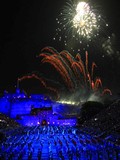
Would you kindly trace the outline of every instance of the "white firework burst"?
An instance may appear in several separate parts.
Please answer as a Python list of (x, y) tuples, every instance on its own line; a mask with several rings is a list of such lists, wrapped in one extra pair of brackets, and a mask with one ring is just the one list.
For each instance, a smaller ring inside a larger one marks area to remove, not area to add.
[(95, 14), (90, 8), (89, 4), (85, 2), (79, 2), (76, 9), (76, 14), (73, 19), (73, 26), (76, 30), (76, 31), (79, 35), (87, 38), (91, 38), (92, 34), (93, 36), (94, 30), (98, 31), (99, 27), (99, 26), (97, 22), (97, 18)]
[[(56, 18), (58, 28), (56, 30), (56, 34), (53, 40), (60, 41), (58, 42), (64, 43), (66, 49), (69, 49), (77, 47), (77, 45), (80, 45), (83, 50), (90, 48), (93, 42), (97, 42), (96, 41), (96, 38), (101, 35), (103, 35), (102, 36), (108, 32), (105, 31), (104, 33), (104, 29), (109, 26), (106, 24), (104, 19), (102, 15), (100, 13), (100, 8), (98, 11), (97, 7), (98, 7), (95, 3), (94, 6), (88, 1), (88, 2), (76, 0), (77, 2), (76, 4), (75, 0), (68, 0), (64, 6), (61, 10), (60, 16)], [(97, 39), (98, 42), (100, 40), (98, 39)], [(94, 44), (95, 45), (97, 43), (95, 43)]]

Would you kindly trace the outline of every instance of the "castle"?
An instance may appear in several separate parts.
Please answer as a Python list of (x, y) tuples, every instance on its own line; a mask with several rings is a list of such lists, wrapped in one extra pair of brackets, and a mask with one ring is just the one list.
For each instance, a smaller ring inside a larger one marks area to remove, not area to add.
[(5, 91), (2, 97), (0, 97), (0, 112), (14, 119), (22, 125), (24, 126), (43, 125), (69, 125), (73, 126), (77, 124), (77, 114), (79, 113), (75, 106), (71, 105), (63, 104), (52, 100), (47, 96), (40, 94), (32, 94), (28, 96), (24, 91), (21, 91), (17, 86), (15, 93), (9, 93)]

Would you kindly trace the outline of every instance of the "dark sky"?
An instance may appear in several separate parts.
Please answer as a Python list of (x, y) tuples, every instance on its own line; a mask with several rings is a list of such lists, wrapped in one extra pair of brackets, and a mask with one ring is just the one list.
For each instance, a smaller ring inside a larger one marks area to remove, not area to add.
[[(55, 48), (59, 51), (63, 50), (64, 46), (61, 45), (55, 41), (52, 40), (55, 33), (56, 25), (56, 18), (60, 12), (61, 9), (65, 3), (65, 0), (18, 0), (14, 2), (8, 1), (10, 2), (4, 1), (1, 5), (0, 12), (0, 27), (1, 25), (0, 34), (0, 75), (1, 73), (0, 82), (0, 92), (3, 90), (15, 85), (17, 78), (25, 74), (34, 70), (37, 70), (39, 65), (36, 59), (36, 55), (40, 52), (43, 47), (47, 46), (51, 46)], [(119, 51), (117, 55), (110, 55), (106, 56), (102, 59), (99, 54), (94, 54), (93, 60), (95, 60), (99, 67), (100, 75), (103, 79), (103, 83), (109, 88), (112, 88), (113, 92), (119, 93), (120, 89), (120, 70), (119, 72), (120, 64), (120, 56)], [(109, 24), (110, 33), (114, 33), (116, 42), (115, 40), (114, 45), (113, 45), (115, 52), (120, 50), (120, 30), (119, 32), (120, 24), (120, 10), (119, 1), (115, 2), (114, 0), (108, 1), (110, 0), (99, 0), (97, 5), (100, 5), (105, 16)], [(98, 52), (96, 48), (95, 51)]]

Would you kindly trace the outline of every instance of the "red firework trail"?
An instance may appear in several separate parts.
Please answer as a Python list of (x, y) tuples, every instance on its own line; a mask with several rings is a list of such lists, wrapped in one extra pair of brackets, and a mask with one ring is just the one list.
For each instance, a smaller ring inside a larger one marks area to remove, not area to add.
[(112, 94), (111, 90), (107, 88), (108, 89), (104, 89), (102, 93), (103, 96), (105, 93), (109, 93), (111, 96)]
[(88, 52), (86, 50), (86, 73), (88, 76)]
[(62, 62), (59, 58), (58, 56), (54, 55), (50, 56), (47, 56), (43, 58), (41, 62), (44, 63), (50, 63), (53, 67), (54, 65), (54, 67), (60, 74), (63, 78), (65, 82), (70, 89), (73, 89), (73, 85), (68, 72), (62, 63)]
[(56, 50), (52, 47), (45, 47), (40, 51), (43, 52), (55, 54), (57, 54), (57, 50)]
[(92, 65), (91, 75), (91, 79), (93, 79), (94, 68), (98, 66), (93, 62)]
[[(101, 95), (108, 93), (111, 95), (113, 93), (108, 89), (103, 89), (102, 84), (102, 82), (100, 78), (94, 78), (94, 68), (98, 66), (93, 62), (89, 72), (88, 64), (89, 60), (88, 59), (88, 53), (86, 50), (85, 55), (85, 64), (82, 60), (80, 54), (76, 54), (76, 55), (74, 58), (68, 51), (64, 50), (60, 52), (51, 47), (46, 47), (42, 49), (41, 52), (38, 57), (43, 58), (41, 59), (41, 63), (44, 67), (45, 62), (51, 65), (58, 73), (61, 77), (63, 81), (58, 83), (62, 83), (63, 86), (67, 87), (67, 91), (71, 93), (75, 92), (79, 90), (82, 91), (80, 90), (90, 91), (96, 93), (101, 92), (99, 91), (103, 90)], [(56, 89), (47, 85), (47, 80), (46, 82), (45, 78), (37, 76), (36, 74), (33, 74), (29, 76), (25, 76), (19, 79), (20, 80), (28, 79), (33, 78), (38, 79), (45, 88), (52, 91), (58, 95), (58, 93)], [(52, 71), (52, 68), (51, 69)]]
[[(86, 90), (86, 88), (95, 92), (99, 91), (100, 87), (102, 90), (102, 82), (100, 78), (94, 78), (93, 76), (94, 72), (94, 68), (98, 66), (93, 62), (92, 65), (91, 70), (91, 74), (90, 74), (88, 66), (88, 54), (87, 50), (85, 53), (86, 57), (85, 64), (83, 62), (79, 53), (78, 55), (77, 53), (76, 57), (73, 57), (69, 52), (65, 50), (60, 52), (60, 53), (55, 50), (55, 49), (51, 47), (49, 49), (48, 47), (44, 48), (44, 50), (46, 52), (41, 52), (43, 53), (39, 55), (42, 56), (44, 55), (42, 63), (43, 62), (49, 63), (55, 67), (58, 72), (59, 72), (67, 86), (68, 86), (68, 90), (72, 89), (70, 88), (74, 88), (74, 92), (76, 89), (75, 87), (82, 86), (83, 89), (83, 85)], [(53, 57), (55, 58), (53, 61), (52, 57), (52, 54), (56, 55)], [(77, 83), (79, 84), (74, 84)], [(105, 91), (104, 93), (106, 93)]]
[(94, 86), (94, 90), (96, 91), (100, 88), (98, 87), (102, 87), (102, 82), (100, 78), (97, 78), (95, 81)]
[(73, 61), (74, 61), (72, 55), (69, 54), (69, 52), (64, 50), (65, 51), (61, 51), (60, 54), (61, 57), (65, 59), (63, 60), (66, 60), (66, 64), (68, 61), (71, 65)]
[(38, 75), (32, 74), (31, 75), (27, 75), (17, 79), (19, 80), (17, 81), (22, 81), (28, 79), (33, 79), (34, 78), (40, 81), (40, 82), (43, 86), (44, 87), (48, 90), (49, 90), (55, 93), (56, 94), (56, 98), (59, 99), (59, 95), (57, 90), (54, 88), (47, 86), (47, 85), (44, 78), (40, 77), (36, 76)]

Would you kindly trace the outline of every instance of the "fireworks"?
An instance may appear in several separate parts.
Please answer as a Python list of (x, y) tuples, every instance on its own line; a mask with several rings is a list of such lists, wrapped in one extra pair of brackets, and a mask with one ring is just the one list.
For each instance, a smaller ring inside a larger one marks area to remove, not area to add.
[(45, 89), (43, 90), (47, 90), (47, 95), (48, 93), (50, 97), (50, 93), (52, 95), (54, 93), (56, 99), (59, 99), (59, 95), (57, 89), (51, 86), (49, 86), (48, 82), (50, 81), (48, 80), (42, 76), (40, 75), (35, 74), (37, 73), (31, 73), (31, 74), (23, 76), (24, 77), (18, 78), (18, 80), (19, 82), (24, 80), (31, 79), (35, 79), (39, 81), (40, 82), (40, 86), (41, 86)]
[[(101, 46), (101, 41), (104, 36), (106, 37), (107, 36), (108, 38), (109, 32), (108, 34), (109, 29), (108, 28), (108, 24), (106, 23), (105, 16), (103, 16), (102, 11), (102, 7), (97, 4), (90, 2), (90, 0), (86, 1), (82, 0), (84, 1), (77, 0), (77, 2), (72, 0), (67, 0), (66, 4), (61, 8), (61, 12), (57, 18), (56, 17), (57, 26), (53, 40), (61, 43), (63, 44), (65, 49), (68, 50), (70, 50), (74, 52), (76, 51), (79, 52), (80, 50), (85, 51), (85, 50), (89, 50), (92, 46), (97, 47)], [(80, 49), (77, 47), (80, 46)], [(97, 44), (96, 42), (97, 40)]]
[(92, 6), (92, 3), (81, 1), (77, 3), (76, 3), (71, 0), (67, 2), (63, 9), (61, 9), (61, 12), (59, 17), (57, 18), (56, 19), (58, 26), (58, 27), (56, 30), (56, 34), (54, 38), (52, 39), (62, 42), (64, 42), (65, 46), (70, 49), (71, 47), (72, 51), (78, 43), (83, 45), (83, 51), (84, 49), (84, 48), (88, 48), (93, 40), (97, 38), (95, 37), (98, 37), (103, 29), (104, 28), (108, 26), (103, 19), (103, 18), (98, 11), (95, 6), (96, 5)]
[[(55, 69), (57, 73), (61, 78), (60, 82), (64, 89), (64, 93), (65, 92), (73, 94), (76, 92), (82, 93), (83, 91), (90, 94), (93, 93), (97, 94), (102, 95), (109, 92), (111, 95), (111, 91), (108, 89), (103, 89), (102, 82), (100, 78), (98, 76), (97, 78), (93, 76), (95, 67), (97, 67), (95, 63), (93, 62), (91, 66), (91, 69), (88, 68), (88, 62), (89, 64), (88, 58), (88, 54), (87, 50), (85, 53), (86, 57), (85, 64), (82, 60), (80, 54), (77, 54), (76, 57), (73, 57), (68, 51), (64, 50), (60, 52), (51, 47), (47, 47), (43, 48), (39, 56), (37, 56), (41, 58), (41, 62), (44, 67), (45, 62), (51, 66), (50, 74), (51, 73), (52, 69)], [(60, 93), (59, 94), (60, 88), (58, 90), (55, 88), (51, 87), (47, 85), (47, 80), (43, 77), (39, 77), (39, 76), (35, 74), (31, 74), (30, 76), (25, 76), (19, 79), (22, 80), (32, 78), (34, 78), (40, 81), (45, 88), (50, 90), (54, 92), (56, 95), (56, 92), (58, 96), (56, 97), (60, 97)]]
[(93, 31), (96, 30), (100, 29), (99, 28), (99, 26), (97, 24), (97, 18), (96, 16), (90, 8), (91, 7), (87, 4), (89, 3), (83, 2), (79, 2), (76, 9), (76, 14), (73, 19), (73, 26), (76, 30), (77, 33), (81, 36), (85, 37), (89, 39), (93, 35)]

